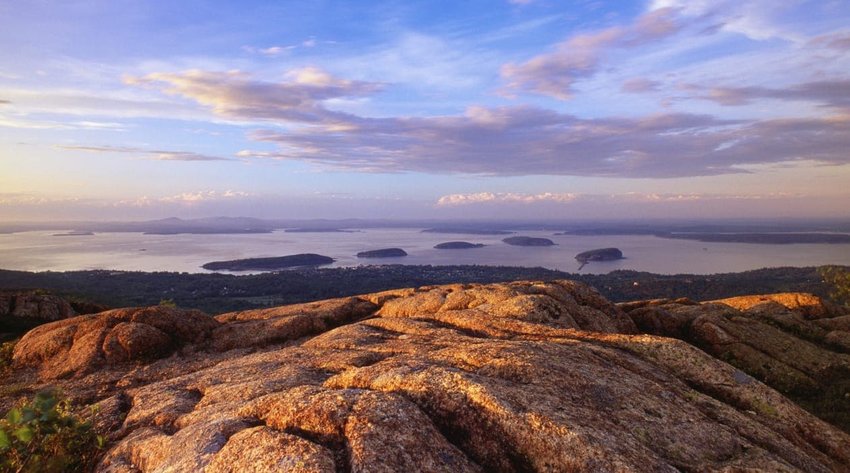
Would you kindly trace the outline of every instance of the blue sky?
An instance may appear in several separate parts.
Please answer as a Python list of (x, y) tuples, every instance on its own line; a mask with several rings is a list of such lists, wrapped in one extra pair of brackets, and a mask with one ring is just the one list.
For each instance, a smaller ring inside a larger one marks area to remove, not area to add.
[(533, 218), (850, 216), (850, 6), (844, 1), (614, 1), (497, 0), (458, 2), (208, 2), (112, 1), (0, 2), (0, 217), (5, 220), (151, 218), (169, 216), (249, 215), (262, 217)]

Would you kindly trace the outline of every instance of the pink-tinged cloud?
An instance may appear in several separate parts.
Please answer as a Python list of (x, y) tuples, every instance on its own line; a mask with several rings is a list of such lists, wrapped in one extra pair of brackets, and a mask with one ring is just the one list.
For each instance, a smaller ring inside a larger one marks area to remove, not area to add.
[(746, 172), (742, 167), (747, 165), (807, 160), (830, 164), (850, 163), (850, 119), (841, 117), (817, 119), (769, 120), (749, 123), (718, 120), (710, 116), (683, 114), (656, 115), (634, 119), (628, 118), (583, 119), (534, 108), (520, 107), (477, 111), (466, 116), (365, 120), (351, 130), (332, 133), (305, 130), (283, 133), (272, 130), (254, 131), (252, 138), (276, 143), (281, 147), (275, 158), (301, 160), (342, 169), (381, 172), (467, 173), (489, 175), (527, 175), (542, 174), (614, 177), (674, 177), (715, 175)]
[(161, 89), (166, 93), (187, 98), (209, 107), (218, 115), (231, 118), (258, 120), (272, 120), (290, 122), (331, 123), (350, 120), (349, 116), (344, 113), (329, 111), (322, 105), (322, 101), (334, 98), (351, 97), (370, 95), (381, 89), (382, 84), (338, 79), (319, 69), (310, 67), (291, 71), (282, 82), (264, 82), (252, 80), (248, 75), (240, 72), (211, 72), (195, 70), (179, 73), (154, 73), (141, 77), (129, 77), (124, 80), (129, 84), (148, 86)]
[(818, 36), (810, 40), (808, 44), (811, 46), (832, 49), (842, 52), (850, 51), (850, 32), (841, 32), (837, 33), (834, 33)]
[(786, 88), (746, 87), (714, 87), (698, 97), (727, 106), (736, 106), (747, 105), (758, 99), (772, 99), (815, 102), (827, 107), (840, 108), (850, 107), (850, 79), (836, 79), (810, 82)]
[[(155, 84), (209, 106), (218, 115), (245, 120), (300, 125), (286, 129), (259, 129), (248, 134), (254, 140), (275, 143), (279, 148), (272, 152), (239, 152), (238, 157), (245, 159), (299, 160), (328, 168), (366, 172), (464, 173), (486, 175), (532, 175), (543, 174), (610, 177), (671, 177), (704, 176), (746, 172), (749, 165), (802, 161), (829, 164), (850, 163), (850, 119), (847, 115), (781, 120), (742, 121), (724, 120), (706, 115), (671, 113), (631, 118), (614, 117), (586, 119), (530, 106), (496, 107), (471, 106), (463, 115), (371, 118), (327, 110), (323, 101), (331, 97), (374, 92), (376, 85), (336, 79), (318, 70), (302, 70), (290, 75), (292, 80), (284, 85), (252, 81), (245, 76), (194, 72), (181, 75), (155, 74)], [(821, 94), (823, 86), (802, 87), (800, 94)]]
[(507, 91), (527, 91), (550, 96), (560, 99), (570, 99), (574, 93), (574, 85), (578, 80), (592, 76), (599, 70), (601, 62), (609, 50), (637, 47), (652, 41), (671, 36), (682, 28), (674, 8), (662, 8), (643, 14), (631, 25), (611, 27), (600, 31), (573, 36), (556, 46), (555, 51), (537, 56), (521, 64), (507, 64), (502, 67), (501, 74), (508, 83)]

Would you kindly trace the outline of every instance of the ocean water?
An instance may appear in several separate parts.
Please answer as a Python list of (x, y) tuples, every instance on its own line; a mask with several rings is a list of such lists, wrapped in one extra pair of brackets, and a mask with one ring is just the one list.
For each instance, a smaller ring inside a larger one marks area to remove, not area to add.
[[(616, 247), (622, 250), (626, 259), (608, 262), (593, 262), (581, 269), (583, 273), (606, 273), (614, 270), (627, 269), (664, 274), (707, 274), (783, 266), (814, 266), (828, 264), (850, 265), (850, 244), (807, 244), (773, 245), (733, 243), (711, 243), (644, 236), (593, 236), (555, 235), (551, 232), (525, 231), (516, 234), (549, 238), (558, 245), (550, 247), (514, 247), (501, 242), (502, 236), (422, 233), (419, 229), (368, 229), (351, 233), (286, 233), (223, 235), (146, 235), (139, 233), (99, 233), (89, 236), (52, 236), (62, 231), (35, 231), (0, 235), (0, 269), (36, 271), (57, 271), (99, 269), (204, 273), (200, 265), (213, 261), (307, 253), (316, 253), (336, 258), (333, 268), (367, 264), (458, 265), (472, 264), (541, 267), (571, 272), (578, 272), (579, 264), (573, 257), (578, 253), (597, 248)], [(354, 256), (358, 251), (400, 246), (410, 255), (398, 258), (359, 259)], [(487, 244), (482, 248), (459, 250), (437, 250), (432, 247), (438, 243), (458, 240)]]

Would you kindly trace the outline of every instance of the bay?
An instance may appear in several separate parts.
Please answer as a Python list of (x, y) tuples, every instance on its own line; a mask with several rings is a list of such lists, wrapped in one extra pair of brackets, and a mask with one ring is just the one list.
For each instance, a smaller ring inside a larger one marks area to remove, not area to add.
[[(200, 267), (206, 262), (247, 258), (281, 256), (300, 253), (317, 253), (337, 259), (329, 268), (377, 264), (438, 265), (493, 265), (541, 267), (577, 273), (579, 264), (574, 258), (577, 253), (597, 248), (616, 247), (622, 250), (626, 259), (607, 262), (593, 262), (582, 268), (581, 273), (607, 273), (614, 270), (626, 269), (665, 274), (707, 274), (743, 271), (768, 267), (791, 266), (816, 266), (828, 264), (850, 265), (850, 244), (798, 244), (778, 245), (735, 243), (709, 243), (696, 241), (667, 239), (646, 235), (585, 236), (581, 235), (555, 235), (549, 231), (523, 231), (516, 234), (549, 238), (558, 245), (549, 247), (516, 247), (502, 243), (503, 235), (463, 235), (422, 233), (420, 229), (378, 228), (346, 233), (288, 233), (281, 231), (263, 234), (212, 234), (149, 235), (138, 233), (100, 233), (76, 236), (54, 236), (58, 231), (32, 231), (0, 235), (0, 269), (35, 271), (103, 270), (208, 272)], [(397, 258), (357, 259), (357, 252), (388, 247), (401, 247), (410, 255)], [(481, 248), (458, 250), (439, 250), (432, 247), (439, 243), (459, 240), (486, 244)]]

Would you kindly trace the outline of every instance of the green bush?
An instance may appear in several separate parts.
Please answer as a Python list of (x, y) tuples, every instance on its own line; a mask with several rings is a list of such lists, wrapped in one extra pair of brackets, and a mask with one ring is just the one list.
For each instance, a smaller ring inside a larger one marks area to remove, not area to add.
[(84, 421), (71, 412), (68, 400), (62, 398), (56, 390), (46, 390), (36, 394), (32, 401), (21, 406), (11, 409), (0, 422), (0, 472), (48, 472), (87, 471), (92, 469), (104, 444), (104, 438), (96, 433), (90, 421)]
[(172, 299), (161, 299), (158, 305), (162, 307), (176, 308), (177, 306), (176, 302)]
[(830, 295), (836, 302), (850, 308), (850, 271), (846, 268), (835, 266), (824, 266), (819, 268), (819, 272), (824, 282), (832, 286), (832, 291)]

